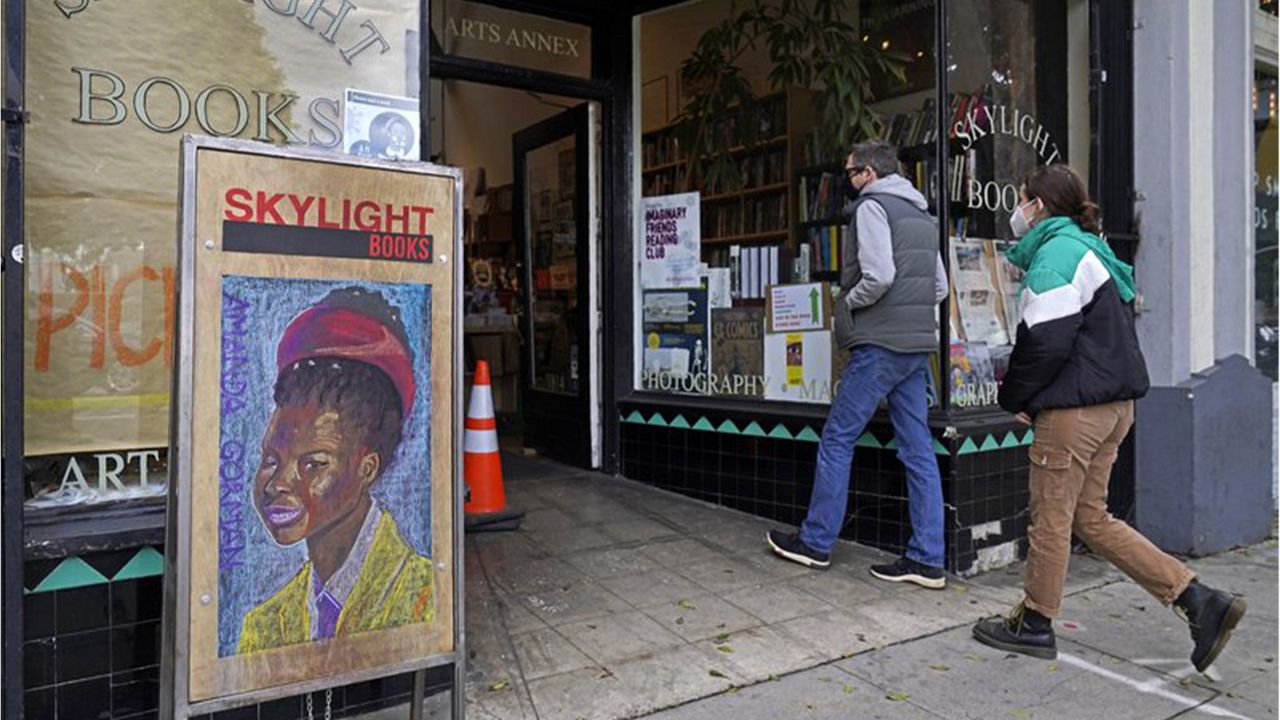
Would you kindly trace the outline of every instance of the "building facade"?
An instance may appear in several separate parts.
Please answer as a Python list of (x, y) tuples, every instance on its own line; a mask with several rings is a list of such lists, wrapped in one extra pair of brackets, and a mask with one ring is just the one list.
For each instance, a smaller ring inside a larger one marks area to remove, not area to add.
[[(1112, 480), (1111, 508), (1172, 550), (1205, 553), (1265, 536), (1273, 516), (1276, 285), (1275, 2), (1044, 0), (811, 0), (806, 18), (768, 9), (744, 21), (729, 1), (600, 3), (569, 0), (270, 0), (189, 8), (180, 2), (5, 1), (4, 325), (4, 708), (6, 716), (147, 718), (156, 716), (172, 351), (178, 138), (186, 133), (232, 136), (346, 152), (380, 153), (374, 133), (356, 138), (346, 103), (352, 89), (411, 103), (422, 158), (462, 167), (467, 179), (467, 357), (490, 362), (502, 424), (521, 444), (554, 458), (792, 524), (804, 517), (821, 429), (845, 359), (833, 345), (828, 297), (842, 247), (841, 166), (850, 140), (880, 136), (900, 146), (903, 171), (927, 196), (954, 291), (940, 310), (929, 422), (945, 485), (948, 569), (970, 575), (1010, 563), (1026, 553), (1028, 430), (995, 407), (994, 393), (1016, 326), (1017, 279), (1000, 260), (1021, 177), (1039, 164), (1067, 161), (1083, 173), (1103, 210), (1106, 239), (1138, 272), (1137, 323), (1154, 384)], [(845, 537), (896, 553), (911, 533), (892, 425), (882, 412), (857, 441)], [(340, 689), (333, 710), (353, 713), (406, 699), (412, 679), (401, 677)], [(300, 697), (256, 708), (254, 717), (303, 718)], [(750, 53), (716, 43), (756, 40)]]

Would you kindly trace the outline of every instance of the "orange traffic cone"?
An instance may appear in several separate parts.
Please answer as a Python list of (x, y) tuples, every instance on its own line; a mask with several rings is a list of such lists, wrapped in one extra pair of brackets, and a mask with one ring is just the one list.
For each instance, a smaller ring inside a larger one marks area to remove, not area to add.
[(469, 531), (517, 530), (525, 512), (507, 509), (499, 450), (488, 363), (482, 360), (477, 363), (464, 432), (464, 476), (467, 487), (467, 498), (464, 506), (465, 516), (465, 529)]

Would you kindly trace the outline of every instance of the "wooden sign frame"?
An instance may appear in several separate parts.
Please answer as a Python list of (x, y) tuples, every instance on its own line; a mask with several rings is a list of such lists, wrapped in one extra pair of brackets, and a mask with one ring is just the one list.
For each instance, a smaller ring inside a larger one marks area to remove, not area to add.
[(465, 674), (463, 576), (462, 171), (420, 162), (382, 161), (232, 139), (184, 137), (181, 156), (180, 276), (171, 431), (161, 715), (178, 719), (452, 663), (454, 716), (462, 718)]

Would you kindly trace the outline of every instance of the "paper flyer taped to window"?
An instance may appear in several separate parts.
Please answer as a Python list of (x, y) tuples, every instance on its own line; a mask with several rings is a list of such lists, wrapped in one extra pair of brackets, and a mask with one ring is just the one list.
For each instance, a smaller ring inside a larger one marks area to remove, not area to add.
[(694, 288), (700, 286), (701, 245), (700, 194), (696, 192), (644, 198), (642, 202), (643, 223), (641, 259), (641, 285), (646, 289)]
[(415, 160), (420, 156), (420, 113), (418, 99), (375, 93), (346, 88), (344, 95), (344, 123), (343, 148), (346, 153), (364, 157)]

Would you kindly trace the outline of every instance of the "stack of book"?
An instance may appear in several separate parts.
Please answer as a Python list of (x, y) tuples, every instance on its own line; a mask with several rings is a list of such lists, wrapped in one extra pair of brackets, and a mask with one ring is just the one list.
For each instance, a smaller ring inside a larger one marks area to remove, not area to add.
[(777, 245), (747, 246), (732, 245), (728, 252), (731, 277), (731, 295), (736, 300), (764, 300), (768, 286), (789, 283), (791, 278), (791, 258), (789, 250), (785, 247)]

